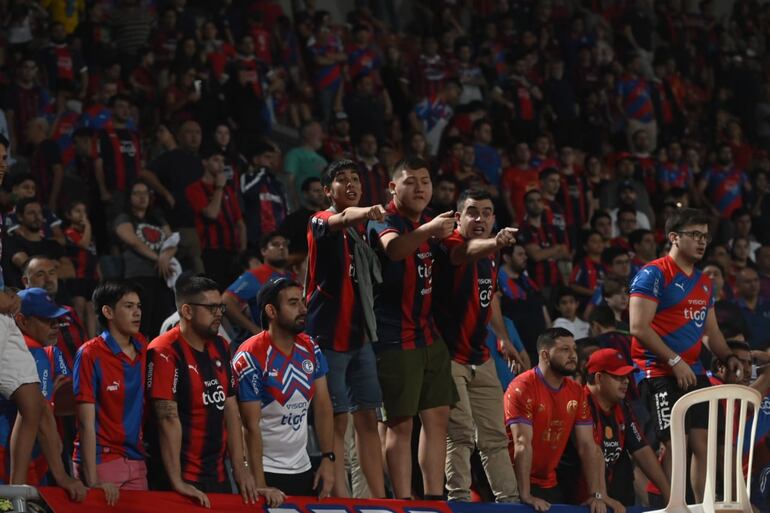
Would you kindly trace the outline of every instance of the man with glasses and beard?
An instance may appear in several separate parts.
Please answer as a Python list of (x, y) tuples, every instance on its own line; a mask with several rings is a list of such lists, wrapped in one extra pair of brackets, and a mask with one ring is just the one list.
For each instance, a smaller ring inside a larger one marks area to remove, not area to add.
[[(671, 476), (670, 416), (673, 405), (680, 397), (689, 391), (710, 386), (705, 371), (700, 361), (702, 342), (707, 339), (709, 349), (728, 369), (739, 377), (743, 373), (740, 360), (728, 347), (718, 325), (714, 307), (715, 302), (712, 281), (694, 265), (702, 258), (711, 237), (709, 233), (709, 216), (697, 209), (683, 208), (677, 210), (666, 220), (665, 229), (671, 248), (668, 254), (647, 264), (636, 274), (631, 285), (629, 315), (632, 338), (632, 357), (639, 368), (640, 393), (652, 417), (657, 438), (665, 445), (663, 467), (669, 480)], [(708, 407), (705, 402), (694, 406), (688, 416), (688, 447), (692, 448), (691, 482), (696, 501), (702, 501), (704, 491), (707, 445)]]
[(231, 487), (225, 468), (225, 451), (229, 453), (235, 480), (245, 502), (254, 503), (258, 493), (244, 459), (241, 427), (230, 365), (228, 345), (218, 334), (225, 308), (216, 282), (204, 276), (195, 276), (179, 284), (176, 290), (176, 303), (180, 316), (180, 324), (152, 341), (148, 349), (147, 394), (153, 406), (146, 432), (150, 448), (149, 482), (152, 489), (171, 489), (209, 508), (210, 503), (206, 493), (231, 493)]
[(538, 337), (537, 344), (539, 360), (536, 367), (517, 376), (509, 385), (505, 395), (505, 418), (512, 437), (509, 447), (522, 503), (529, 504), (538, 512), (548, 511), (553, 503), (564, 503), (564, 494), (557, 481), (556, 469), (569, 439), (574, 432), (574, 443), (581, 461), (590, 499), (586, 502), (592, 513), (606, 513), (608, 505), (617, 513), (624, 513), (625, 509), (620, 503), (606, 496), (604, 473), (604, 458), (593, 438), (593, 423), (586, 395), (581, 386), (571, 378), (577, 370), (577, 349), (572, 333), (563, 328), (549, 328)]
[[(252, 467), (251, 471), (258, 487), (273, 486), (291, 495), (328, 497), (334, 485), (334, 425), (332, 404), (327, 384), (328, 365), (320, 349), (312, 339), (303, 333), (307, 311), (301, 285), (287, 278), (278, 278), (265, 285), (260, 292), (258, 300), (261, 323), (266, 330), (244, 342), (231, 363), (236, 378), (241, 417), (244, 421), (246, 442)], [(320, 466), (314, 474), (307, 451), (308, 427), (308, 412), (312, 404), (315, 430), (322, 454)]]

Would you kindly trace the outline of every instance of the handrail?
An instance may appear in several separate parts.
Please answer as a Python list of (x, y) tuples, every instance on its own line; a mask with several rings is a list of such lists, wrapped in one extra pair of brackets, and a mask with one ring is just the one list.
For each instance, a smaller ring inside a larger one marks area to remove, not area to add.
[(0, 497), (1, 497), (11, 500), (15, 513), (26, 513), (27, 511), (26, 500), (39, 500), (40, 496), (36, 488), (28, 485), (0, 485)]

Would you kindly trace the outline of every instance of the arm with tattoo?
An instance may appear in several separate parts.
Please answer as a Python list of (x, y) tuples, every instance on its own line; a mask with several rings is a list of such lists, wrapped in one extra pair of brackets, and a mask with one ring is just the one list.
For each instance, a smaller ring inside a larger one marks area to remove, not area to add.
[(159, 431), (159, 440), (162, 460), (171, 484), (173, 488), (182, 483), (181, 465), (182, 428), (178, 413), (177, 402), (169, 400), (154, 400), (153, 405)]

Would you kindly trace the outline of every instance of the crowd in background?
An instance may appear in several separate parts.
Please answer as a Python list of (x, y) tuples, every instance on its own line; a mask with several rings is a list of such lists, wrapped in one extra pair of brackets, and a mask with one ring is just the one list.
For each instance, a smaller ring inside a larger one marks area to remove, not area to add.
[[(0, 192), (3, 282), (11, 289), (47, 281), (32, 276), (29, 263), (38, 255), (57, 263), (58, 286), (46, 288), (68, 311), (57, 342), (70, 369), (80, 344), (99, 334), (91, 296), (106, 279), (125, 278), (141, 286), (141, 333), (151, 341), (175, 310), (173, 283), (184, 270), (207, 274), (216, 282), (227, 307), (222, 332), (233, 346), (262, 331), (258, 289), (277, 275), (303, 278), (306, 274), (310, 218), (331, 206), (320, 177), (329, 164), (344, 158), (355, 162), (361, 182), (360, 206), (389, 205), (395, 167), (404, 157), (426, 161), (432, 182), (431, 217), (455, 210), (462, 192), (484, 190), (493, 202), (498, 227), (517, 227), (516, 244), (501, 252), (497, 277), (501, 309), (516, 347), (535, 365), (539, 358), (538, 337), (549, 327), (565, 328), (586, 347), (628, 346), (628, 287), (639, 269), (671, 249), (664, 224), (678, 208), (695, 207), (708, 213), (711, 240), (700, 266), (713, 282), (719, 326), (727, 339), (744, 339), (752, 351), (770, 348), (770, 25), (770, 5), (750, 0), (736, 0), (727, 13), (720, 2), (676, 0), (475, 0), (403, 2), (361, 0), (339, 20), (310, 0), (294, 2), (290, 13), (275, 1), (13, 0), (0, 3), (0, 133), (9, 139), (9, 169)], [(505, 387), (511, 376), (503, 364), (497, 368)]]

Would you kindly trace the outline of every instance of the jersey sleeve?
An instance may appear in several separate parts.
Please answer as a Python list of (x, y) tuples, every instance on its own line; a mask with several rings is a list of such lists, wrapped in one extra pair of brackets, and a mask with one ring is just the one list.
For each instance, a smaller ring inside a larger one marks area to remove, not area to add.
[(450, 256), (452, 251), (456, 248), (462, 246), (465, 242), (464, 238), (458, 233), (460, 232), (455, 231), (448, 237), (440, 241), (437, 246), (439, 251), (445, 255)]
[(579, 397), (578, 400), (578, 408), (575, 420), (575, 425), (588, 425), (593, 426), (593, 418), (591, 413), (587, 394), (583, 388), (583, 387), (576, 383), (574, 383), (575, 387), (577, 388)]
[(95, 392), (97, 388), (96, 375), (94, 367), (94, 363), (89, 350), (89, 346), (86, 346), (77, 351), (73, 367), (73, 390), (76, 402), (81, 403), (96, 403)]
[(148, 395), (151, 399), (164, 400), (176, 400), (176, 396), (179, 373), (175, 355), (171, 350), (165, 347), (158, 347), (150, 350), (148, 354), (149, 365), (151, 366), (147, 373), (147, 389)]
[(312, 342), (314, 355), (316, 360), (316, 364), (313, 377), (314, 380), (318, 379), (325, 376), (329, 371), (328, 363), (325, 357), (319, 347), (315, 342)]
[(207, 206), (208, 202), (205, 191), (199, 184), (198, 182), (194, 182), (185, 189), (185, 197), (189, 203), (193, 211), (198, 215)]
[(659, 303), (662, 296), (662, 291), (664, 284), (664, 278), (661, 270), (657, 267), (650, 265), (643, 268), (637, 273), (632, 282), (629, 292), (630, 296), (641, 296)]
[(369, 239), (371, 244), (376, 247), (379, 240), (383, 235), (390, 233), (395, 233), (399, 235), (404, 232), (403, 226), (397, 216), (393, 215), (387, 215), (383, 221), (370, 221), (367, 226), (367, 231), (369, 235)]
[(533, 406), (534, 402), (528, 391), (528, 385), (526, 381), (520, 380), (513, 380), (510, 384), (506, 392), (504, 410), (506, 426), (519, 423), (527, 424), (531, 426), (533, 422), (534, 413)]
[(64, 358), (63, 354), (59, 348), (55, 346), (51, 347), (53, 355), (53, 368), (55, 377), (62, 376), (70, 376), (71, 372)]
[(232, 370), (236, 386), (238, 399), (242, 402), (246, 402), (261, 401), (263, 392), (263, 371), (257, 360), (252, 354), (247, 351), (239, 351), (235, 356), (232, 362)]
[(334, 214), (333, 212), (326, 210), (315, 213), (310, 219), (308, 227), (308, 232), (314, 240), (318, 241), (329, 235), (331, 232), (328, 225), (328, 221)]
[(242, 274), (228, 287), (226, 291), (238, 298), (241, 303), (245, 303), (251, 299), (256, 297), (262, 285), (252, 273), (247, 271)]
[(642, 448), (648, 445), (638, 421), (633, 413), (627, 404), (622, 404), (621, 407), (626, 420), (626, 428), (625, 445), (628, 452), (633, 453)]

